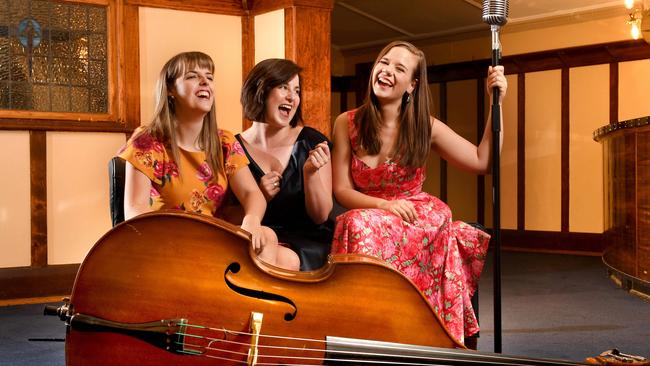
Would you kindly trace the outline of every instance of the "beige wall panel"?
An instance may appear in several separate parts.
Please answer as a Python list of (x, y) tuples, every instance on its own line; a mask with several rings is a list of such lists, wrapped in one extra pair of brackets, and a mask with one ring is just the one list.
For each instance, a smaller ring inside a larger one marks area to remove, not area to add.
[[(587, 21), (577, 21), (567, 24), (557, 25), (549, 24), (544, 28), (538, 28), (533, 24), (525, 26), (506, 25), (503, 29), (502, 34), (503, 53), (505, 56), (547, 50), (620, 41), (630, 40), (629, 27), (625, 26), (625, 14), (612, 12), (607, 18), (594, 19)], [(619, 11), (623, 13), (625, 9), (622, 5)]]
[(570, 134), (569, 167), (570, 171), (569, 184), (569, 231), (577, 232), (603, 233), (603, 183), (602, 160), (602, 146), (592, 139), (593, 131), (605, 124), (609, 117), (609, 65), (597, 65), (570, 69)]
[(152, 117), (154, 106), (154, 91), (157, 78), (162, 67), (167, 60), (178, 53), (186, 51), (201, 51), (211, 56), (215, 63), (215, 94), (218, 126), (236, 133), (241, 131), (242, 117), (239, 95), (242, 84), (242, 38), (241, 17), (141, 7), (139, 12), (140, 20), (140, 60), (141, 124), (147, 124)]
[(0, 268), (9, 267), (29, 266), (31, 262), (30, 187), (30, 151), (29, 132), (23, 131), (0, 131), (0, 156), (6, 157), (0, 160), (0, 171), (3, 177), (0, 192)]
[[(423, 186), (423, 190), (437, 197), (440, 197), (440, 157), (435, 153), (431, 153), (428, 158), (427, 167), (426, 179)], [(429, 87), (432, 95), (433, 105), (433, 110), (432, 112), (434, 116), (439, 116), (440, 109), (438, 104), (440, 99), (440, 84), (430, 84)]]
[(526, 151), (525, 174), (525, 230), (559, 231), (561, 223), (561, 86), (561, 72), (557, 70), (526, 74), (526, 122), (525, 141)]
[[(650, 103), (647, 101), (650, 100), (650, 60), (638, 60), (640, 61), (623, 62), (619, 64), (619, 121), (621, 121), (650, 115)], [(608, 120), (604, 120), (600, 125), (605, 125)]]
[[(503, 135), (502, 148), (500, 156), (500, 166), (501, 228), (506, 229), (517, 229), (517, 143), (518, 133), (517, 122), (518, 104), (517, 99), (518, 87), (517, 83), (518, 79), (517, 75), (507, 75), (508, 87), (505, 101), (502, 106), (503, 130)], [(492, 189), (492, 174), (485, 175), (485, 225), (490, 228), (493, 224)], [(489, 113), (491, 106), (491, 101), (486, 92), (486, 113)]]
[(125, 135), (120, 133), (84, 133), (50, 132), (46, 136), (47, 148), (47, 189), (48, 205), (47, 209), (48, 241), (48, 264), (60, 264), (79, 263), (95, 242), (111, 227), (108, 192), (108, 162), (125, 142)]
[[(477, 144), (476, 113), (476, 80), (467, 80), (463, 81), (451, 82), (447, 84), (447, 124), (457, 133), (473, 143)], [(477, 217), (477, 176), (460, 170), (448, 164), (447, 175), (447, 182), (448, 204), (452, 210), (454, 219), (475, 222)]]
[(285, 58), (284, 9), (281, 9), (256, 16), (255, 17), (255, 64), (261, 61), (270, 58)]

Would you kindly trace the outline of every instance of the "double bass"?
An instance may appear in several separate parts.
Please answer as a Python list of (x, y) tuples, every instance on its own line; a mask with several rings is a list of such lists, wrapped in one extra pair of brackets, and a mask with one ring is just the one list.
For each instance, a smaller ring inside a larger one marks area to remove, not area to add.
[(576, 365), (572, 362), (528, 359), (469, 351), (450, 335), (426, 299), (410, 280), (384, 263), (370, 257), (355, 255), (332, 256), (327, 265), (315, 272), (285, 271), (258, 260), (251, 248), (249, 234), (235, 226), (214, 218), (181, 212), (156, 212), (139, 216), (114, 227), (92, 247), (78, 270), (70, 298), (60, 307), (46, 306), (46, 314), (59, 316), (67, 325), (65, 348), (66, 366), (94, 365), (284, 365), (355, 364), (446, 365), (469, 364), (532, 365)]

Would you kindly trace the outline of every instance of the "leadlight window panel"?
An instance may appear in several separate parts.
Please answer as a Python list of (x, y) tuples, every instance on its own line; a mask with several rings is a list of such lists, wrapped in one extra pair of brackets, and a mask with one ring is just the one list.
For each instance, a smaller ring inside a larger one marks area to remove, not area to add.
[(89, 4), (65, 3), (49, 0), (0, 0), (0, 109), (47, 112), (108, 113), (107, 10), (105, 6)]

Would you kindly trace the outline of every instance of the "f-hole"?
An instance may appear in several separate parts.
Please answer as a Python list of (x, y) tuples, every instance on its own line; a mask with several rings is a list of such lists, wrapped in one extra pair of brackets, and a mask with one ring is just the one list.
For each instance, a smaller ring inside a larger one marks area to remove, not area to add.
[(284, 320), (289, 321), (294, 320), (297, 314), (297, 308), (294, 302), (288, 298), (277, 294), (243, 287), (237, 285), (230, 281), (228, 273), (237, 274), (241, 269), (240, 263), (234, 262), (229, 264), (224, 274), (224, 281), (230, 289), (244, 296), (260, 299), (282, 302), (293, 308), (293, 313), (285, 313)]

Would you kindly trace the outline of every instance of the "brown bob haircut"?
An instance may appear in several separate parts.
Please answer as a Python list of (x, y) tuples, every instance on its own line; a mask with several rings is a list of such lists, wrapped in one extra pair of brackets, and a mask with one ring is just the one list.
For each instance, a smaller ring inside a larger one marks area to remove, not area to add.
[[(243, 85), (240, 98), (243, 109), (244, 116), (248, 119), (252, 121), (264, 122), (265, 104), (268, 95), (273, 88), (288, 82), (296, 75), (300, 75), (302, 68), (292, 61), (284, 59), (266, 59), (255, 65), (248, 75)], [(301, 104), (299, 104), (295, 114), (289, 125), (293, 127), (297, 126), (298, 122), (302, 122)]]

